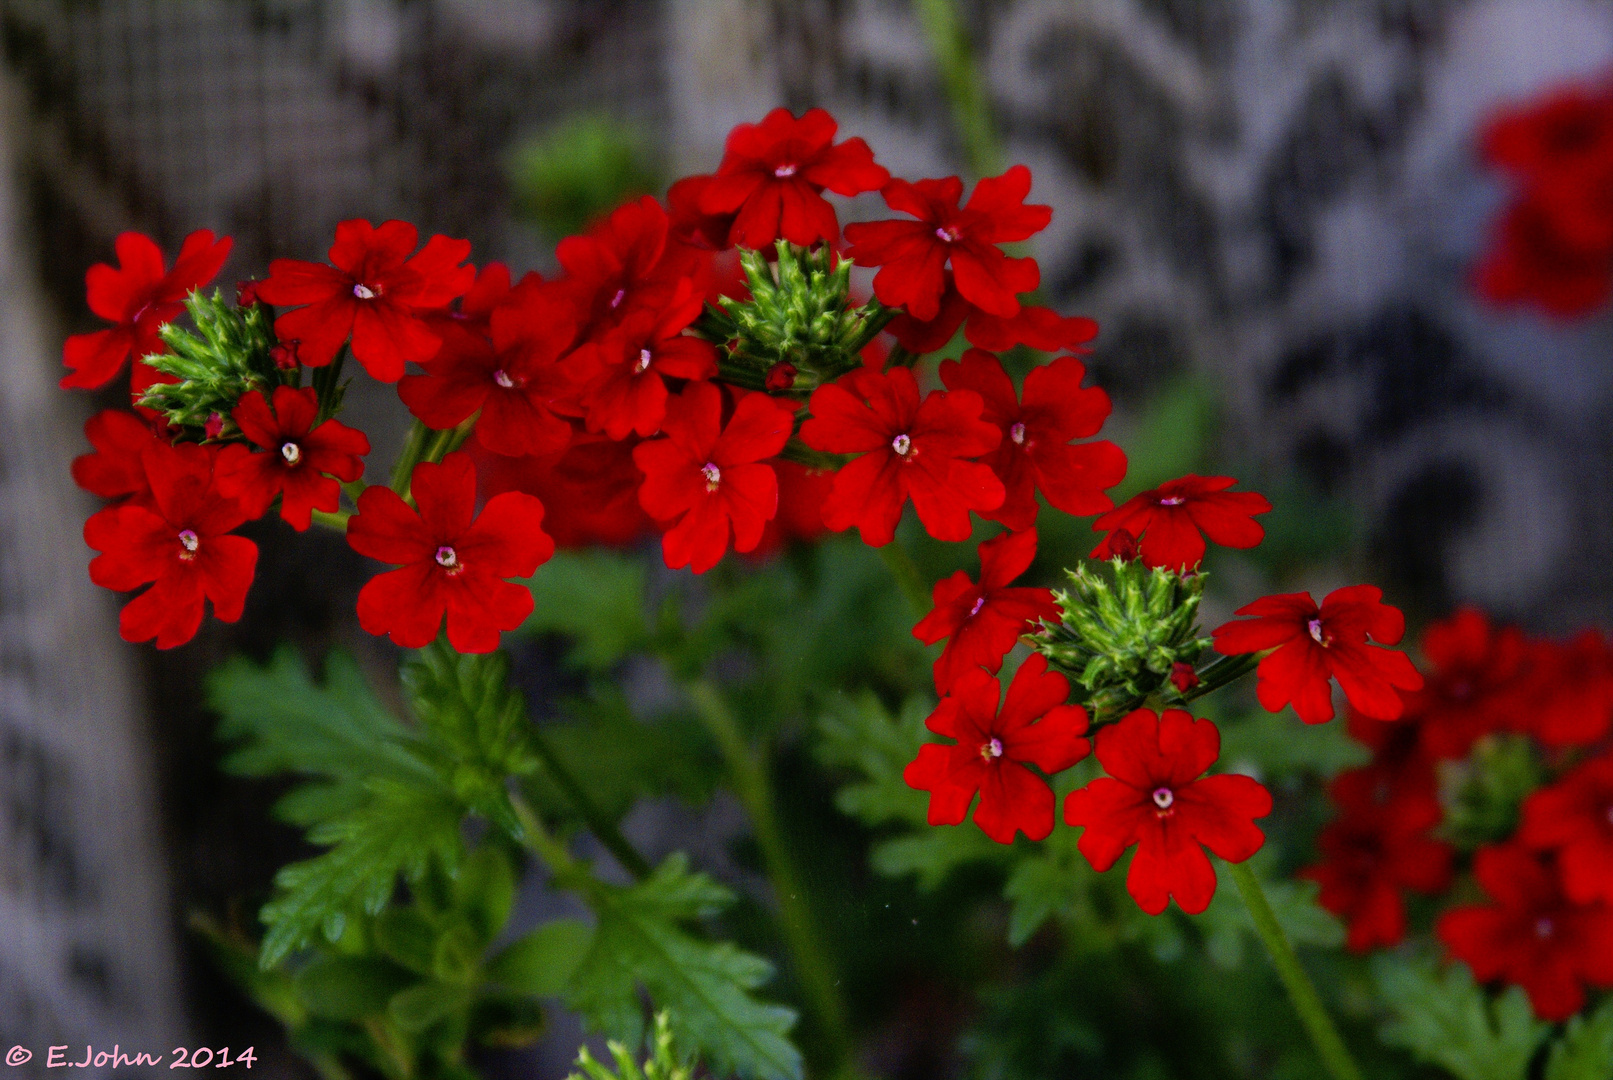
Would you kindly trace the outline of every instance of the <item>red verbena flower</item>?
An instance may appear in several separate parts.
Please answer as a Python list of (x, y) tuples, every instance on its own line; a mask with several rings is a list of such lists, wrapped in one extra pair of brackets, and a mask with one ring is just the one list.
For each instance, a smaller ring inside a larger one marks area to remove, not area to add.
[[(455, 305), (422, 311), (420, 317), (432, 332), (446, 343), (450, 338), (460, 333), (485, 337), (490, 334), (490, 318), (494, 309), (508, 300), (512, 291), (511, 275), (507, 265), (497, 262), (489, 262), (477, 271), (474, 281)], [(542, 277), (535, 272), (530, 272), (521, 279), (523, 289), (536, 289), (542, 282)]]
[(1523, 726), (1545, 745), (1556, 748), (1594, 745), (1607, 735), (1613, 724), (1613, 652), (1599, 630), (1586, 629), (1564, 646), (1548, 640), (1530, 644), (1527, 671), (1517, 691), (1518, 704), (1528, 709)]
[(729, 238), (736, 213), (708, 214), (701, 209), (701, 202), (707, 189), (714, 178), (709, 175), (692, 175), (674, 182), (667, 191), (666, 199), (672, 235), (681, 242), (708, 251), (723, 251), (731, 246)]
[(122, 639), (133, 642), (155, 639), (157, 648), (168, 649), (188, 642), (198, 630), (207, 600), (220, 622), (239, 620), (254, 574), (258, 547), (248, 539), (227, 534), (250, 517), (238, 502), (220, 492), (215, 475), (216, 452), (192, 443), (173, 447), (158, 443), (143, 450), (141, 458), (150, 488), (150, 500), (125, 502), (99, 511), (85, 523), (84, 541), (100, 554), (89, 564), (93, 583), (117, 591), (129, 591), (151, 582), (153, 586), (123, 606), (119, 622)]
[(960, 677), (925, 723), (931, 732), (957, 741), (950, 745), (926, 743), (902, 774), (907, 786), (931, 793), (927, 821), (934, 826), (962, 824), (978, 791), (980, 798), (973, 820), (994, 842), (1010, 844), (1018, 830), (1032, 840), (1046, 839), (1054, 824), (1055, 796), (1047, 781), (1026, 767), (1027, 762), (1050, 777), (1086, 758), (1091, 745), (1084, 736), (1089, 720), (1084, 708), (1066, 704), (1070, 688), (1064, 675), (1048, 671), (1044, 656), (1030, 656), (1017, 672), (1003, 701), (999, 681), (978, 668)]
[(832, 470), (814, 469), (785, 459), (774, 459), (771, 463), (778, 478), (779, 500), (777, 514), (767, 523), (762, 539), (751, 554), (758, 557), (772, 553), (790, 542), (808, 542), (818, 539), (828, 531), (823, 522), (823, 507), (832, 490), (834, 475)]
[[(1400, 794), (1435, 795), (1437, 791), (1436, 759), (1426, 744), (1421, 715), (1408, 703), (1399, 719), (1386, 721), (1367, 716), (1347, 704), (1346, 723), (1349, 736), (1372, 751), (1372, 760), (1357, 771), (1371, 775), (1379, 798), (1388, 799)], [(1410, 695), (1401, 691), (1403, 704)]]
[(666, 414), (668, 395), (666, 379), (693, 380), (709, 379), (717, 375), (717, 350), (711, 343), (682, 333), (701, 312), (705, 300), (685, 279), (672, 303), (660, 313), (642, 308), (597, 343), (582, 346), (595, 356), (594, 367), (599, 371), (582, 396), (588, 427), (620, 441), (631, 432), (647, 437), (657, 433)]
[(700, 574), (717, 564), (732, 540), (734, 551), (751, 551), (760, 542), (766, 521), (774, 516), (778, 503), (777, 479), (771, 466), (763, 463), (781, 451), (793, 428), (793, 413), (762, 393), (740, 396), (726, 425), (722, 423), (722, 393), (713, 383), (693, 383), (669, 403), (663, 429), (666, 436), (637, 445), (633, 459), (645, 476), (639, 500), (651, 517), (673, 523), (663, 537), (663, 555), (669, 568), (688, 566)]
[(1500, 979), (1521, 986), (1530, 998), (1537, 1016), (1546, 1021), (1562, 1021), (1580, 1010), (1585, 1002), (1584, 985), (1613, 988), (1613, 909), (1604, 903), (1578, 904), (1565, 896), (1549, 856), (1538, 855), (1514, 843), (1481, 848), (1474, 857), (1473, 875), (1494, 903), (1458, 907), (1445, 912), (1436, 923), (1436, 934), (1455, 957), (1467, 963), (1479, 981)]
[(364, 474), (363, 456), (371, 449), (364, 433), (331, 418), (315, 426), (318, 410), (317, 393), (311, 388), (276, 387), (271, 403), (256, 389), (243, 396), (230, 415), (246, 438), (264, 450), (256, 454), (237, 442), (222, 449), (218, 465), (220, 488), (238, 500), (252, 517), (261, 516), (277, 494), (281, 497), (281, 517), (300, 532), (309, 528), (312, 509), (333, 512), (339, 508), (340, 482), (356, 481)]
[(962, 569), (933, 586), (934, 609), (913, 628), (913, 636), (930, 645), (946, 637), (950, 640), (933, 667), (936, 688), (944, 694), (964, 673), (981, 667), (995, 674), (1021, 634), (1032, 631), (1040, 619), (1056, 620), (1059, 613), (1049, 589), (1038, 587), (1010, 587), (1010, 583), (1027, 569), (1036, 556), (1037, 536), (1034, 529), (1017, 533), (1007, 533), (980, 544), (981, 578), (977, 585)]
[(1050, 309), (1021, 302), (1017, 314), (1007, 317), (992, 314), (973, 304), (958, 291), (951, 270), (944, 271), (946, 286), (934, 318), (923, 322), (905, 311), (890, 322), (887, 329), (905, 349), (920, 355), (939, 350), (952, 340), (961, 326), (970, 345), (1000, 354), (1019, 345), (1047, 352), (1078, 351), (1098, 333), (1098, 324), (1089, 318), (1060, 316)]
[[(1191, 474), (1137, 495), (1119, 507), (1099, 517), (1092, 527), (1096, 531), (1124, 529), (1138, 541), (1140, 556), (1145, 565), (1186, 571), (1198, 565), (1206, 551), (1206, 539), (1225, 547), (1243, 549), (1257, 546), (1264, 537), (1263, 527), (1252, 516), (1270, 511), (1271, 503), (1258, 493), (1225, 491), (1238, 481), (1230, 477), (1203, 477)], [(1094, 558), (1111, 558), (1111, 540), (1107, 537), (1090, 555)]]
[(566, 275), (550, 285), (571, 307), (580, 340), (593, 340), (641, 309), (661, 310), (667, 306), (684, 279), (700, 279), (711, 256), (683, 244), (669, 244), (669, 220), (666, 211), (653, 197), (645, 196), (622, 205), (586, 233), (562, 239), (555, 254)]
[(546, 509), (544, 526), (559, 548), (571, 550), (598, 545), (624, 548), (649, 531), (654, 524), (639, 504), (639, 490), (645, 478), (633, 461), (634, 440), (614, 441), (605, 436), (575, 431), (571, 445), (557, 454), (516, 458), (493, 454), (472, 443), (485, 498), (507, 491), (519, 491), (539, 497)]
[(1508, 727), (1528, 716), (1526, 703), (1529, 684), (1529, 647), (1520, 630), (1493, 626), (1487, 615), (1475, 608), (1463, 607), (1448, 618), (1428, 624), (1421, 637), (1420, 649), (1430, 670), (1421, 690), (1407, 695), (1406, 709), (1420, 719), (1425, 746), (1436, 759), (1464, 758), (1476, 740), (1485, 734)]
[(1603, 756), (1579, 766), (1555, 783), (1532, 793), (1522, 804), (1522, 821), (1516, 838), (1529, 847), (1556, 851), (1563, 887), (1570, 899), (1582, 903), (1597, 901), (1613, 902), (1613, 757)]
[(1192, 664), (1178, 661), (1173, 663), (1169, 677), (1171, 683), (1179, 693), (1184, 694), (1199, 685), (1200, 679), (1196, 670)]
[(186, 294), (209, 283), (219, 271), (233, 246), (230, 237), (216, 238), (210, 230), (196, 230), (187, 236), (171, 269), (165, 270), (162, 252), (152, 240), (137, 232), (124, 232), (114, 241), (119, 267), (98, 263), (86, 272), (87, 303), (94, 314), (116, 325), (108, 329), (70, 336), (64, 345), (63, 362), (72, 371), (61, 379), (61, 387), (91, 389), (105, 385), (117, 376), (126, 360), (166, 351), (157, 330), (180, 315)]
[(1378, 777), (1370, 770), (1351, 770), (1337, 776), (1328, 790), (1341, 815), (1322, 829), (1317, 841), (1322, 861), (1297, 873), (1321, 884), (1319, 903), (1346, 923), (1348, 949), (1358, 953), (1398, 944), (1405, 936), (1406, 920), (1402, 889), (1435, 894), (1450, 882), (1453, 848), (1428, 834), (1442, 820), (1441, 806), (1431, 793), (1399, 792), (1380, 798)]
[(142, 458), (145, 448), (161, 444), (151, 426), (137, 414), (122, 410), (102, 410), (85, 423), (85, 434), (95, 451), (74, 458), (71, 468), (73, 479), (79, 487), (102, 498), (149, 502), (150, 488)]
[(473, 332), (447, 335), (437, 356), (423, 365), (427, 374), (405, 376), (398, 384), (399, 395), (410, 411), (428, 427), (440, 430), (454, 427), (481, 409), (474, 431), (479, 442), (494, 452), (513, 456), (556, 453), (569, 443), (573, 429), (555, 411), (560, 401), (574, 396), (591, 368), (585, 362), (561, 358), (573, 341), (572, 309), (535, 285), (518, 287), (490, 313), (490, 338)]
[(1204, 848), (1233, 863), (1253, 856), (1264, 843), (1264, 834), (1253, 822), (1272, 811), (1271, 794), (1253, 778), (1234, 774), (1202, 776), (1219, 757), (1220, 735), (1214, 723), (1174, 708), (1159, 715), (1145, 707), (1098, 731), (1096, 755), (1109, 776), (1098, 778), (1067, 796), (1063, 814), (1068, 825), (1085, 827), (1077, 847), (1099, 873), (1109, 870), (1129, 846), (1139, 845), (1127, 875), (1127, 891), (1146, 913), (1161, 914), (1173, 895), (1182, 910), (1192, 915), (1204, 911), (1213, 897), (1218, 879)]
[(803, 246), (838, 239), (838, 222), (834, 209), (820, 194), (826, 189), (848, 196), (879, 189), (889, 178), (888, 171), (874, 162), (872, 151), (860, 137), (833, 144), (838, 125), (828, 113), (815, 107), (798, 118), (782, 107), (773, 110), (758, 124), (740, 124), (730, 133), (719, 170), (701, 190), (698, 206), (702, 215), (735, 215), (727, 243), (755, 249), (769, 249), (778, 238)]
[(982, 179), (976, 185), (967, 204), (958, 206), (964, 186), (958, 177), (912, 182), (892, 178), (880, 191), (891, 209), (912, 215), (917, 221), (888, 220), (851, 224), (846, 227), (847, 255), (860, 265), (882, 267), (873, 279), (874, 294), (887, 306), (905, 308), (916, 320), (935, 320), (948, 283), (942, 271), (950, 264), (958, 293), (981, 310), (1006, 319), (1019, 313), (1018, 293), (1032, 291), (1040, 285), (1040, 273), (1034, 258), (1006, 256), (997, 245), (1027, 239), (1047, 226), (1052, 215), (1051, 206), (1023, 204), (1031, 186), (1031, 173), (1024, 165), (1015, 165), (1001, 176)]
[(1262, 598), (1236, 611), (1254, 618), (1227, 623), (1212, 632), (1215, 649), (1227, 656), (1275, 649), (1258, 664), (1257, 698), (1268, 711), (1277, 712), (1290, 702), (1303, 721), (1312, 724), (1330, 721), (1334, 714), (1330, 679), (1337, 679), (1351, 705), (1368, 716), (1391, 721), (1400, 715), (1404, 704), (1396, 690), (1417, 690), (1424, 680), (1404, 652), (1369, 645), (1369, 641), (1385, 646), (1397, 644), (1404, 634), (1404, 616), (1397, 608), (1381, 603), (1382, 591), (1375, 586), (1363, 585), (1334, 589), (1319, 608), (1309, 593), (1282, 594)]
[(419, 235), (414, 225), (394, 219), (374, 228), (367, 220), (355, 219), (339, 223), (328, 256), (333, 265), (286, 259), (271, 261), (269, 278), (255, 285), (258, 297), (274, 305), (304, 305), (275, 319), (276, 336), (299, 341), (299, 360), (312, 368), (328, 365), (351, 334), (351, 352), (371, 376), (382, 382), (395, 382), (403, 375), (406, 363), (430, 361), (442, 341), (427, 323), (426, 315), (465, 293), (475, 281), (475, 268), (462, 264), (470, 255), (470, 242), (435, 235), (413, 256)]
[(1100, 387), (1082, 388), (1085, 369), (1079, 360), (1067, 356), (1031, 370), (1024, 380), (1022, 401), (995, 355), (971, 348), (960, 361), (942, 361), (939, 375), (949, 390), (968, 389), (979, 393), (984, 403), (982, 419), (997, 426), (1003, 435), (995, 451), (983, 459), (1003, 483), (1006, 494), (1002, 505), (981, 515), (1015, 530), (1029, 528), (1038, 517), (1037, 489), (1057, 509), (1076, 517), (1097, 514), (1113, 508), (1113, 502), (1103, 491), (1124, 479), (1127, 458), (1119, 448), (1107, 440), (1071, 445), (1072, 440), (1097, 434), (1112, 408), (1108, 396)]
[(1492, 242), (1473, 271), (1473, 285), (1481, 297), (1495, 303), (1534, 303), (1550, 315), (1565, 319), (1580, 317), (1602, 307), (1613, 293), (1613, 253), (1585, 250), (1569, 242), (1555, 226), (1550, 209), (1538, 195), (1529, 195), (1510, 206), (1494, 224)]
[(537, 498), (511, 491), (490, 498), (478, 516), (475, 512), (476, 476), (471, 457), (462, 451), (449, 454), (440, 465), (424, 461), (413, 468), (411, 488), (418, 511), (388, 488), (371, 485), (358, 499), (358, 513), (348, 521), (348, 542), (357, 553), (401, 567), (378, 575), (363, 586), (356, 602), (360, 624), (369, 634), (386, 634), (402, 648), (421, 648), (435, 639), (446, 618), (448, 644), (461, 653), (487, 653), (497, 648), (500, 632), (517, 628), (534, 609), (530, 590), (504, 579), (530, 577), (554, 552), (554, 541), (542, 530), (544, 508)]
[(1480, 137), (1482, 153), (1489, 162), (1527, 180), (1599, 160), (1613, 153), (1613, 91), (1571, 84), (1520, 107), (1501, 110), (1489, 119)]
[(1004, 487), (988, 465), (966, 460), (993, 451), (1002, 435), (996, 426), (980, 419), (984, 401), (972, 389), (931, 393), (921, 401), (916, 379), (907, 368), (895, 368), (883, 374), (860, 369), (815, 390), (810, 400), (811, 418), (802, 427), (801, 436), (810, 447), (833, 453), (861, 454), (837, 472), (831, 497), (825, 505), (825, 524), (836, 532), (856, 525), (865, 544), (883, 546), (891, 541), (903, 507), (909, 496), (926, 530), (937, 539), (960, 542), (970, 536), (969, 510), (988, 511), (1002, 505)]

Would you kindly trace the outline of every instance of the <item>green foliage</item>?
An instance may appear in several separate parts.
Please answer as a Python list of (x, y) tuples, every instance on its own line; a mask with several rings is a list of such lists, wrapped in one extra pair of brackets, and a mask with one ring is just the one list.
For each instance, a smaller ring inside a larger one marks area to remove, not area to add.
[(1570, 1019), (1562, 1036), (1552, 1047), (1543, 1080), (1606, 1080), (1613, 1075), (1613, 998), (1607, 998), (1590, 1016), (1577, 1016)]
[(239, 309), (224, 301), (217, 288), (209, 298), (199, 290), (191, 291), (185, 302), (197, 332), (188, 331), (174, 323), (164, 325), (158, 333), (172, 352), (146, 356), (142, 361), (154, 369), (177, 378), (178, 382), (153, 384), (143, 395), (139, 404), (162, 413), (171, 424), (189, 429), (196, 438), (215, 412), (223, 420), (225, 437), (237, 432), (228, 415), (242, 396), (254, 389), (267, 391), (283, 381), (269, 354), (274, 341), (266, 308), (258, 304)]
[(586, 1046), (579, 1049), (578, 1065), (587, 1077), (573, 1073), (566, 1080), (690, 1080), (693, 1074), (693, 1062), (679, 1062), (673, 1052), (673, 1038), (669, 1011), (663, 1010), (656, 1014), (652, 1039), (653, 1047), (651, 1055), (640, 1068), (622, 1043), (612, 1040), (607, 1045), (617, 1065), (617, 1071), (613, 1073), (594, 1058)]
[(549, 236), (557, 238), (575, 234), (630, 198), (654, 192), (662, 185), (647, 142), (639, 128), (604, 114), (590, 113), (572, 116), (541, 137), (520, 143), (511, 155), (508, 172), (518, 214)]
[(569, 659), (572, 664), (589, 671), (605, 672), (632, 652), (648, 645), (650, 630), (646, 617), (645, 570), (643, 562), (612, 552), (559, 552), (527, 583), (535, 598), (534, 612), (523, 628), (528, 632), (562, 634), (574, 640)]
[(1492, 734), (1477, 741), (1467, 759), (1444, 769), (1442, 776), (1442, 801), (1447, 808), (1443, 832), (1460, 848), (1469, 849), (1508, 838), (1517, 828), (1522, 800), (1542, 783), (1542, 771), (1531, 739), (1522, 735)]
[(1432, 963), (1386, 954), (1377, 958), (1372, 969), (1377, 987), (1395, 1017), (1381, 1029), (1384, 1041), (1408, 1048), (1418, 1059), (1442, 1067), (1460, 1080), (1524, 1080), (1531, 1060), (1550, 1027), (1534, 1019), (1526, 994), (1515, 986), (1491, 1001), (1475, 982), (1467, 966), (1453, 962), (1441, 974)]
[[(1318, 883), (1282, 878), (1275, 871), (1276, 855), (1269, 844), (1250, 860), (1250, 867), (1255, 873), (1281, 927), (1294, 945), (1336, 948), (1344, 942), (1345, 930), (1335, 917), (1319, 906), (1316, 899), (1319, 889)], [(1222, 872), (1221, 883), (1208, 909), (1195, 920), (1204, 935), (1206, 952), (1212, 961), (1223, 968), (1234, 969), (1243, 965), (1251, 942), (1258, 951), (1260, 947), (1248, 909)]]
[(716, 1070), (775, 1080), (801, 1076), (801, 1055), (786, 1037), (796, 1018), (793, 1009), (760, 1003), (747, 992), (772, 977), (770, 963), (727, 942), (703, 942), (681, 928), (680, 922), (711, 917), (731, 903), (733, 894), (704, 875), (690, 872), (682, 855), (672, 855), (642, 882), (626, 887), (597, 884), (588, 897), (598, 919), (592, 944), (573, 974), (565, 999), (595, 1026), (634, 1046), (643, 1038), (643, 1014), (637, 990), (641, 985), (654, 1001), (675, 1011), (689, 1040), (708, 1056)]
[(1344, 723), (1300, 724), (1290, 710), (1274, 713), (1258, 710), (1222, 723), (1222, 768), (1252, 767), (1263, 780), (1301, 775), (1329, 778), (1348, 768), (1364, 765), (1371, 753), (1361, 744), (1351, 739)]

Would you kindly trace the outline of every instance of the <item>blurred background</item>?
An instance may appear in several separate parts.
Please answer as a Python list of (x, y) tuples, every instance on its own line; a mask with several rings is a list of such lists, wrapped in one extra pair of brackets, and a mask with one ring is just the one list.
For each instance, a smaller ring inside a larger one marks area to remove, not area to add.
[[(618, 198), (716, 167), (727, 130), (776, 106), (825, 106), (899, 176), (987, 173), (1023, 160), (1055, 219), (1037, 242), (1045, 303), (1102, 324), (1089, 365), (1118, 405), (1109, 436), (1209, 441), (1259, 489), (1324, 517), (1415, 619), (1468, 600), (1546, 633), (1613, 622), (1613, 318), (1567, 322), (1480, 305), (1467, 277), (1507, 191), (1476, 157), (1475, 131), (1498, 105), (1613, 69), (1613, 2), (1590, 0), (961, 0), (959, 38), (938, 37), (934, 3), (881, 0), (0, 0), (0, 702), (0, 1045), (257, 1045), (271, 1073), (297, 1074), (274, 1026), (219, 979), (184, 927), (190, 911), (255, 907), (276, 867), (304, 850), (291, 830), (265, 823), (276, 790), (221, 777), (199, 677), (238, 650), (261, 656), (288, 635), (315, 654), (334, 642), (381, 657), (350, 621), (361, 566), (336, 537), (256, 526), (263, 559), (246, 618), (169, 655), (117, 641), (116, 597), (91, 589), (79, 527), (91, 507), (66, 474), (92, 408), (118, 403), (56, 391), (63, 335), (96, 327), (84, 304), (83, 275), (124, 229), (146, 231), (171, 254), (190, 229), (209, 228), (236, 238), (221, 284), (261, 274), (271, 257), (323, 258), (336, 221), (398, 217), (473, 242), (475, 259), (551, 271), (554, 242)], [(663, 850), (682, 845), (719, 873), (743, 818), (720, 803), (713, 810), (640, 815), (636, 838)], [(355, 410), (386, 461), (404, 427), (387, 387), (357, 384)], [(986, 138), (951, 106), (960, 39), (985, 81)], [(537, 1054), (504, 1063), (509, 1075), (559, 1076), (578, 1039), (563, 1020)], [(922, 1041), (931, 1013), (893, 1020), (891, 1040)], [(878, 215), (878, 200), (855, 203), (849, 217)]]

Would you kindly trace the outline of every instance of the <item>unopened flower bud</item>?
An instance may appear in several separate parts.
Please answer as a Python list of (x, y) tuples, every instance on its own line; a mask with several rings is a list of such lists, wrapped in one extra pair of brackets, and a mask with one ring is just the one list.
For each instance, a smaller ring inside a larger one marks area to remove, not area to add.
[(209, 439), (217, 439), (222, 433), (225, 421), (222, 414), (216, 411), (209, 415), (204, 425), (205, 436)]
[(237, 282), (236, 286), (237, 300), (237, 306), (243, 308), (252, 306), (263, 302), (257, 293), (256, 286), (258, 282), (250, 280)]
[(1138, 546), (1135, 537), (1128, 531), (1124, 529), (1116, 529), (1111, 535), (1108, 541), (1112, 557), (1127, 562), (1135, 561), (1138, 556)]
[(768, 391), (775, 393), (790, 389), (794, 384), (798, 369), (792, 364), (782, 361), (775, 364), (770, 368), (765, 377), (765, 386)]
[(300, 343), (299, 339), (284, 339), (269, 349), (269, 356), (277, 370), (286, 371), (295, 370), (299, 365), (298, 348)]
[(1193, 665), (1183, 662), (1175, 662), (1172, 666), (1169, 678), (1179, 693), (1184, 694), (1199, 685), (1199, 677)]

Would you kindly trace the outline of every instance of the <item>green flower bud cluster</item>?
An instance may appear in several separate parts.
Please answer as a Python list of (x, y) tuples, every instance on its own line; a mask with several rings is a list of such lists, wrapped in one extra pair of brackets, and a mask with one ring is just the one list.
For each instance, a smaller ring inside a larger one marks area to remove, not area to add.
[(1205, 580), (1204, 573), (1181, 574), (1172, 570), (1147, 568), (1137, 561), (1111, 560), (1113, 582), (1098, 568), (1084, 564), (1068, 573), (1070, 588), (1053, 592), (1062, 614), (1060, 623), (1045, 623), (1032, 639), (1034, 647), (1077, 683), (1076, 699), (1089, 707), (1095, 718), (1111, 719), (1142, 705), (1152, 694), (1167, 702), (1182, 696), (1168, 680), (1174, 663), (1193, 664), (1210, 644), (1210, 639), (1198, 637), (1196, 620)]
[(836, 265), (827, 244), (811, 250), (781, 240), (776, 243), (777, 263), (771, 265), (760, 251), (740, 251), (751, 299), (722, 298), (719, 307), (708, 307), (693, 329), (726, 350), (719, 371), (725, 381), (750, 388), (799, 397), (861, 364), (860, 350), (898, 313), (874, 300), (856, 307), (850, 299), (850, 260), (840, 259)]
[(216, 288), (210, 298), (197, 289), (185, 301), (196, 331), (189, 331), (174, 323), (165, 324), (158, 333), (172, 352), (147, 356), (142, 362), (157, 370), (178, 378), (178, 383), (159, 383), (148, 388), (138, 404), (161, 412), (172, 425), (197, 430), (197, 437), (221, 438), (236, 431), (228, 416), (243, 395), (255, 389), (267, 392), (283, 382), (294, 385), (298, 374), (294, 366), (289, 372), (278, 371), (269, 351), (275, 344), (266, 307), (257, 304), (240, 309), (225, 301)]
[(617, 1071), (613, 1072), (594, 1058), (586, 1045), (580, 1049), (577, 1063), (583, 1073), (572, 1073), (566, 1080), (690, 1080), (694, 1070), (690, 1064), (679, 1062), (673, 1052), (673, 1038), (669, 1013), (663, 1009), (655, 1015), (654, 1031), (650, 1041), (653, 1045), (653, 1053), (640, 1068), (625, 1045), (615, 1040), (608, 1041), (607, 1045), (617, 1065)]

